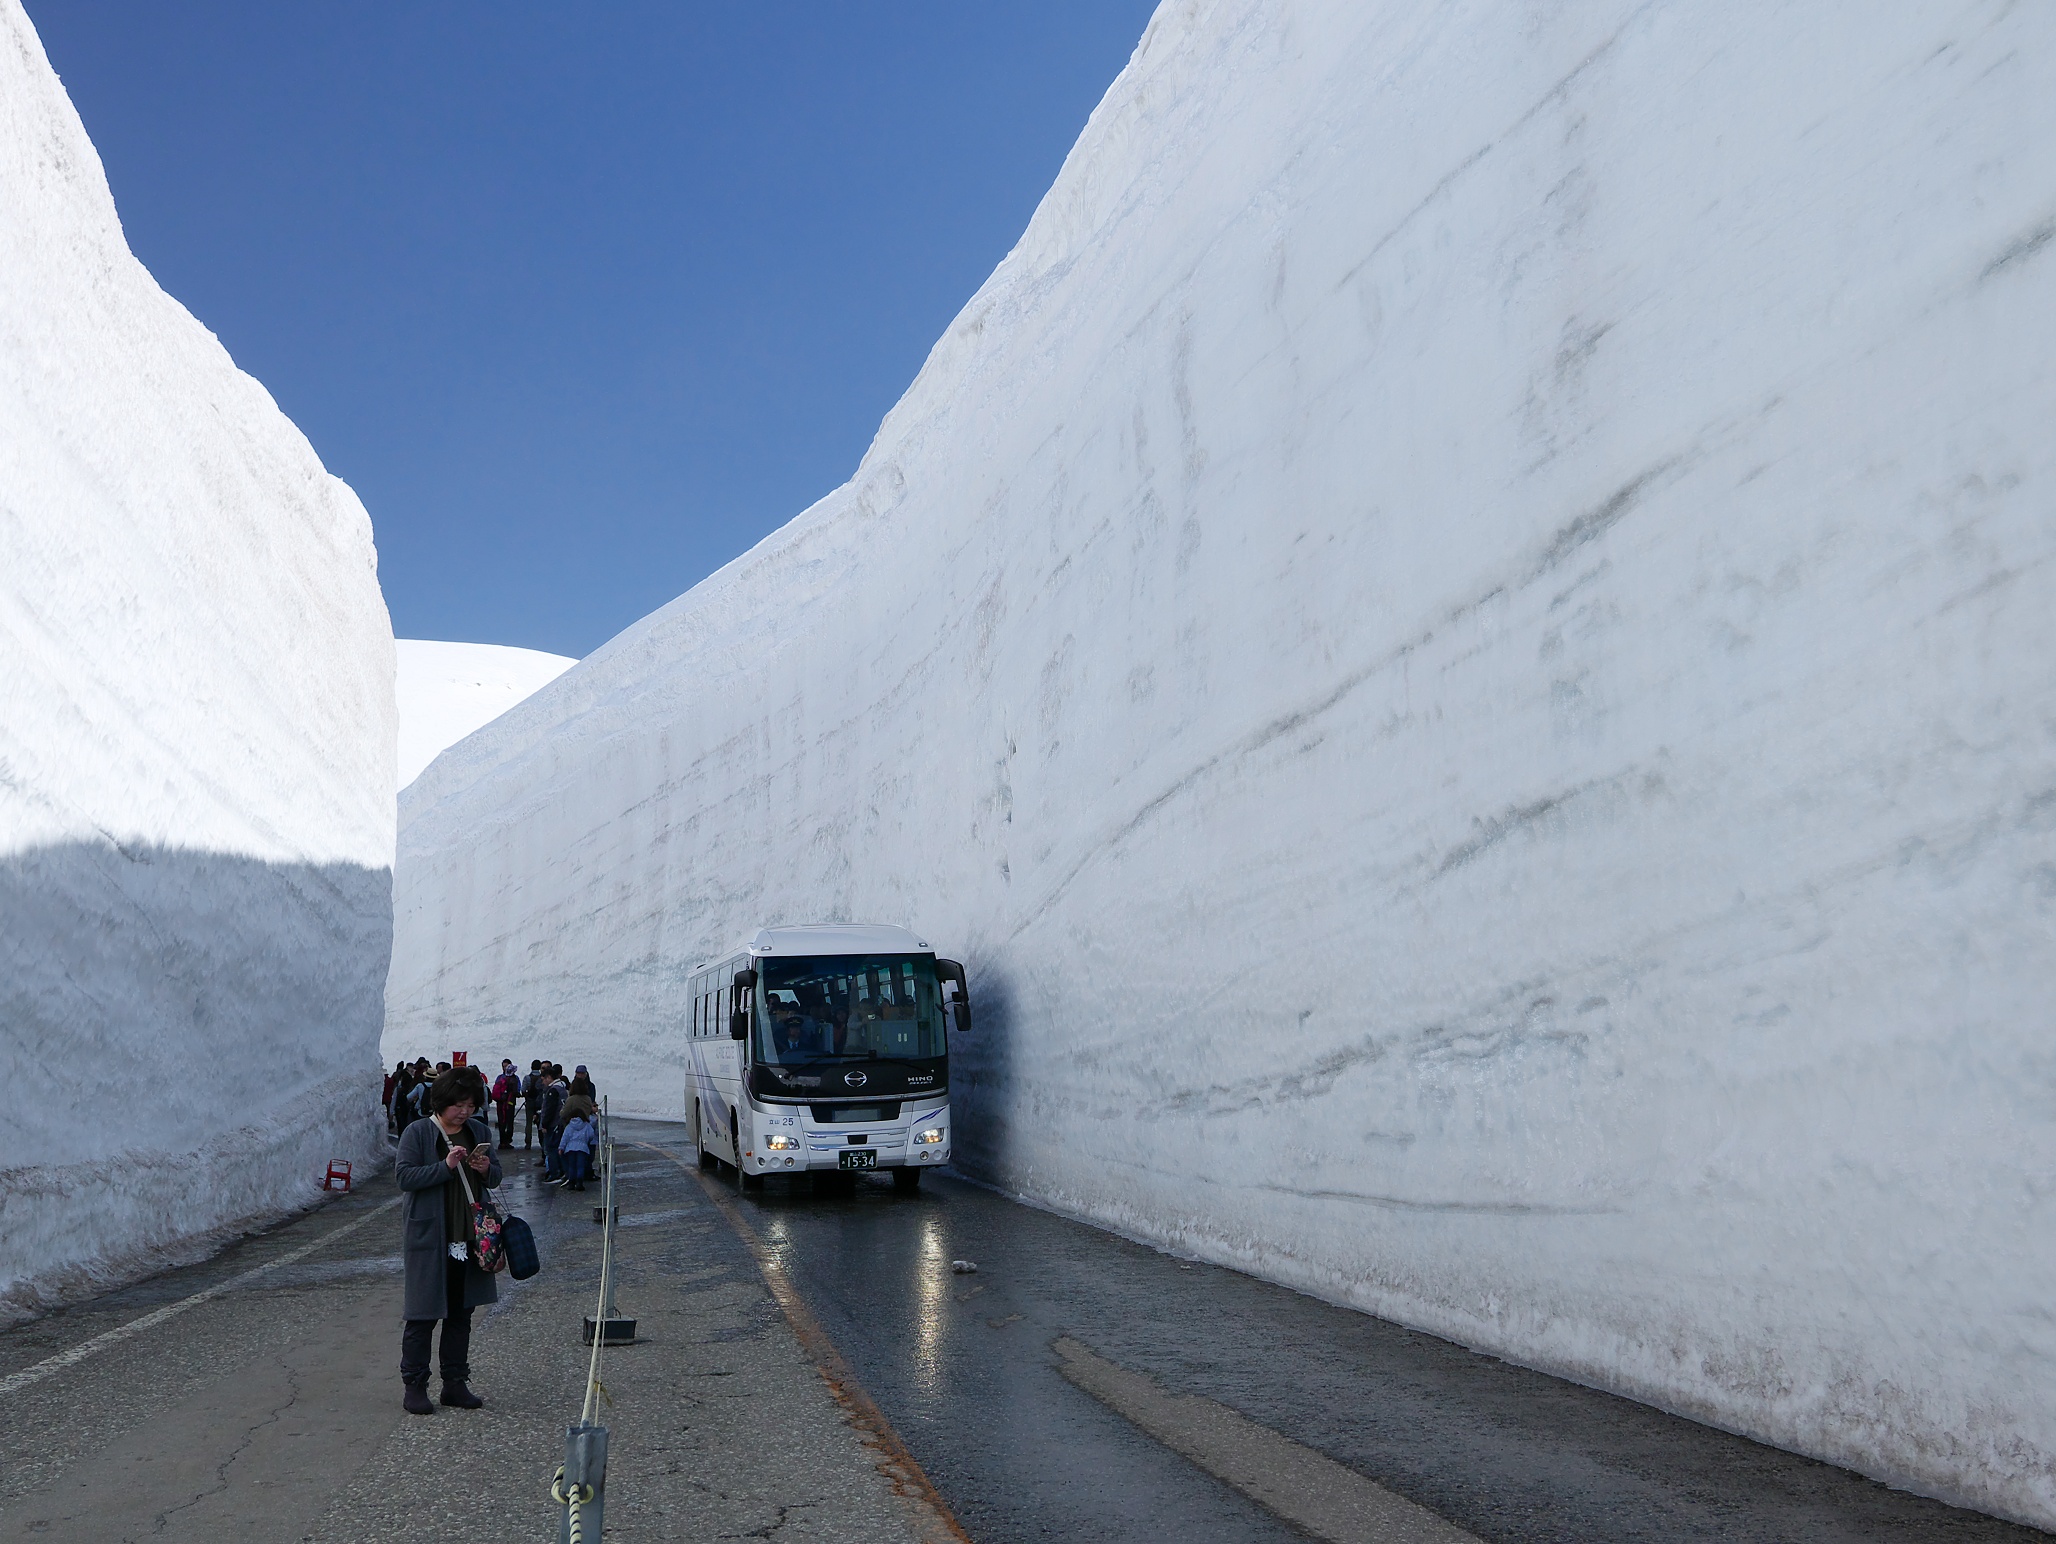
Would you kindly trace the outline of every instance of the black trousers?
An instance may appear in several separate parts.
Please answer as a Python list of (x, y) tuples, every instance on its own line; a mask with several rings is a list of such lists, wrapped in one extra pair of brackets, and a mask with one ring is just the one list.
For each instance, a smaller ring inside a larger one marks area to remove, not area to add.
[(446, 1258), (446, 1317), (441, 1320), (406, 1320), (404, 1325), (400, 1368), (403, 1382), (424, 1385), (428, 1381), (431, 1338), (437, 1324), (441, 1322), (440, 1371), (445, 1382), (467, 1382), (472, 1310), (464, 1305), (466, 1263)]

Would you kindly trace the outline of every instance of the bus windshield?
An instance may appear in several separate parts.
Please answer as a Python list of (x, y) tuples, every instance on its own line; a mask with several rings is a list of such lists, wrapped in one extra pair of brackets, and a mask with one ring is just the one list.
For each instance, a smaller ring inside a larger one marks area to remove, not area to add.
[(759, 960), (761, 1000), (757, 1021), (755, 1054), (760, 1061), (781, 1066), (845, 1059), (913, 1060), (945, 1055), (944, 1025), (932, 955), (855, 955)]

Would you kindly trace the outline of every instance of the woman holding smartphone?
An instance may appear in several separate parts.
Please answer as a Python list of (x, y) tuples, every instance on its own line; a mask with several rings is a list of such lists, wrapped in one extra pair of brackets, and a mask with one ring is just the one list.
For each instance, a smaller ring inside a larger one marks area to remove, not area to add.
[(403, 1210), (404, 1318), (401, 1358), (405, 1410), (416, 1415), (435, 1412), (427, 1392), (431, 1340), (437, 1321), (443, 1324), (440, 1349), (441, 1404), (457, 1408), (478, 1409), (484, 1401), (468, 1388), (468, 1354), (473, 1310), (498, 1300), (494, 1275), (478, 1266), (473, 1234), (472, 1197), (500, 1183), (502, 1174), (489, 1128), (474, 1116), (478, 1107), (476, 1084), (463, 1068), (438, 1074), (428, 1096), (430, 1115), (411, 1124), (402, 1132), (396, 1156), (397, 1179), (407, 1201)]

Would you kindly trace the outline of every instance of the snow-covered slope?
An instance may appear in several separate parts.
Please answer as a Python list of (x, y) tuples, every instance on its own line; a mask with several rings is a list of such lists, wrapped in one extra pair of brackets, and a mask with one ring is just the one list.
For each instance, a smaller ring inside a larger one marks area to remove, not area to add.
[(970, 963), (981, 1015), (955, 1075), (960, 1156), (1000, 1183), (1077, 1214), (1962, 1502), (2056, 1523), (2056, 1100), (2047, 1039), (2056, 925), (2056, 12), (2043, 7), (1516, 7), (1423, 0), (1173, 0), (1102, 104), (1018, 247), (948, 331), (847, 487), (440, 759), (403, 797), (393, 1013), (456, 1044), (590, 1061), (620, 1099), (677, 1106), (684, 971), (759, 922), (906, 920)]
[(540, 651), (497, 645), (396, 639), (398, 726), (398, 786), (404, 788), (441, 752), (517, 704), (575, 663), (572, 659)]
[(329, 1158), (380, 1156), (377, 1047), (389, 946), (394, 742), (393, 655), (367, 515), (265, 393), (128, 253), (98, 158), (17, 0), (0, 0), (0, 1090), (0, 1318), (164, 1257), (209, 1233), (308, 1201)]

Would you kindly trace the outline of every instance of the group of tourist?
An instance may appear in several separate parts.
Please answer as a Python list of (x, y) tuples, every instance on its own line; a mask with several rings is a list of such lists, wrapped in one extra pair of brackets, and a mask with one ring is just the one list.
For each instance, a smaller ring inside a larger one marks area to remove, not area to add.
[(422, 1056), (411, 1064), (401, 1060), (386, 1077), (383, 1099), (391, 1135), (397, 1139), (410, 1123), (433, 1115), (433, 1088), (445, 1073), (462, 1079), (472, 1095), (473, 1112), (482, 1118), (489, 1108), (497, 1115), (499, 1149), (513, 1148), (518, 1112), (523, 1116), (522, 1147), (532, 1150), (540, 1140), (545, 1162), (545, 1182), (580, 1191), (586, 1189), (594, 1151), (598, 1145), (598, 1096), (585, 1065), (579, 1064), (567, 1080), (563, 1065), (532, 1059), (528, 1073), (520, 1073), (511, 1059), (503, 1059), (499, 1076), (488, 1085), (482, 1068), (435, 1063)]
[[(481, 1264), (477, 1201), (503, 1179), (498, 1151), (513, 1148), (517, 1109), (526, 1113), (523, 1148), (543, 1147), (546, 1182), (584, 1191), (597, 1138), (597, 1092), (583, 1064), (567, 1080), (563, 1066), (535, 1059), (524, 1076), (508, 1058), (491, 1084), (475, 1065), (430, 1064), (426, 1057), (399, 1063), (386, 1078), (384, 1096), (391, 1131), (397, 1139), (396, 1176), (408, 1203), (403, 1214), (404, 1303), (401, 1366), (406, 1411), (432, 1415), (436, 1407), (427, 1393), (434, 1328), (441, 1322), (442, 1406), (478, 1409), (484, 1402), (469, 1386), (470, 1319), (477, 1308), (498, 1301), (495, 1275)], [(498, 1144), (485, 1113), (497, 1114)]]

